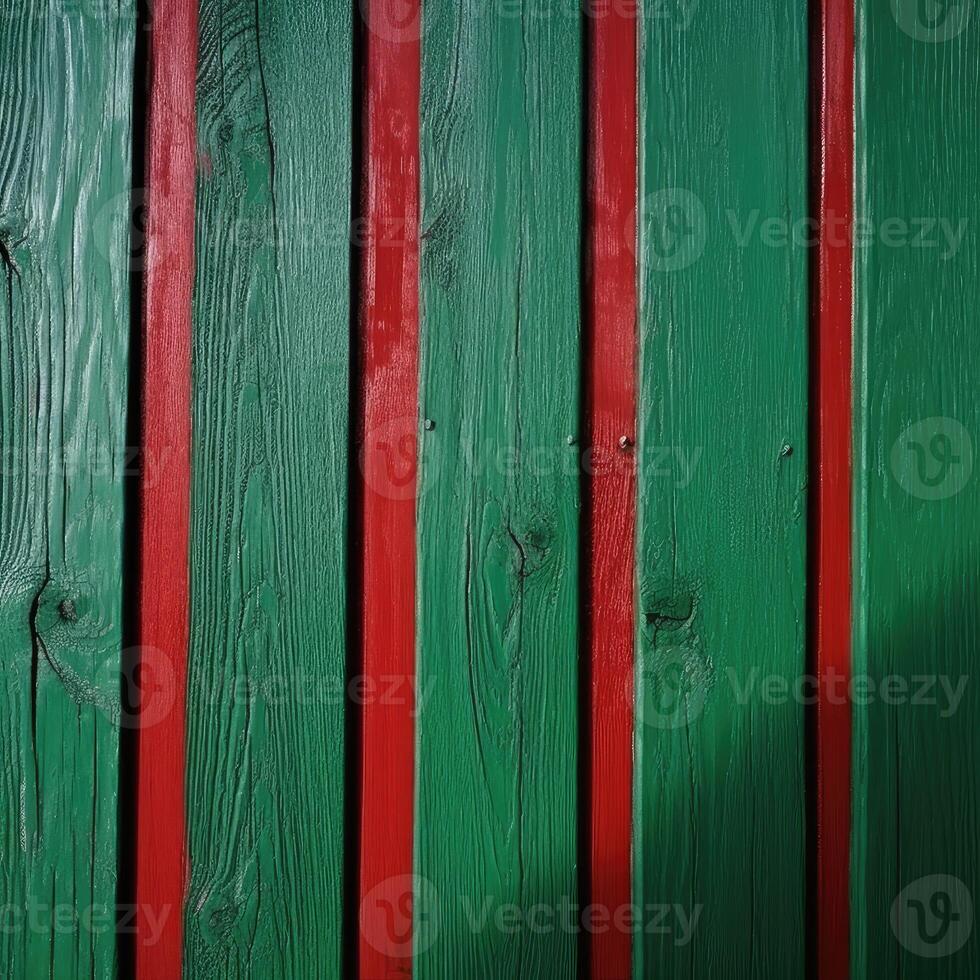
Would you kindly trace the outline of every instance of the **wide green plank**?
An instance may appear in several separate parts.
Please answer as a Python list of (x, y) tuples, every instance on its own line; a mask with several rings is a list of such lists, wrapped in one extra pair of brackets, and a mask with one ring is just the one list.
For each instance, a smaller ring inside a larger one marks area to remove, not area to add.
[(121, 641), (123, 485), (128, 374), (131, 97), (135, 14), (130, 2), (94, 16), (91, 6), (8, 2), (0, 4), (0, 389), (0, 673), (3, 695), (0, 730), (0, 911), (0, 970), (8, 977), (105, 977), (114, 975)]
[(186, 975), (326, 978), (340, 975), (343, 847), (344, 709), (348, 430), (352, 7), (337, 0), (252, 2), (203, 0), (198, 97), (200, 154), (194, 340), (194, 411), (191, 584), (192, 591), (187, 764), (191, 888), (186, 914)]
[(807, 211), (807, 9), (795, 0), (737, 0), (694, 6), (683, 23), (645, 13), (641, 27), (640, 338), (637, 703), (635, 769), (634, 896), (644, 919), (633, 944), (636, 977), (799, 977), (804, 959), (805, 831), (804, 713), (795, 692), (805, 664), (807, 408), (807, 257), (802, 242)]
[(980, 697), (975, 679), (980, 625), (980, 485), (975, 464), (980, 429), (980, 332), (977, 321), (980, 148), (980, 25), (967, 4), (930, 5), (860, 0), (858, 45), (857, 212), (855, 351), (856, 538), (855, 674), (862, 682), (855, 705), (854, 849), (852, 863), (853, 976), (975, 979), (980, 973), (973, 907), (980, 893)]
[(418, 679), (416, 977), (572, 977), (577, 941), (567, 928), (527, 920), (533, 905), (556, 909), (576, 900), (576, 786), (579, 533), (578, 448), (568, 443), (580, 423), (580, 236), (582, 44), (580, 19), (557, 5), (550, 16), (528, 16), (468, 1), (424, 8), (422, 75), (422, 277), (421, 482), (418, 516)]

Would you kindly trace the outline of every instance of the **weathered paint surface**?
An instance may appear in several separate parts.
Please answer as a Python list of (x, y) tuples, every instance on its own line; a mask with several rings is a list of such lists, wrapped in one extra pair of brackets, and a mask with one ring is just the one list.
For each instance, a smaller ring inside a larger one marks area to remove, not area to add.
[(966, 5), (927, 6), (864, 0), (859, 4), (856, 209), (861, 237), (856, 251), (856, 541), (855, 675), (868, 684), (855, 705), (855, 805), (852, 874), (853, 977), (972, 978), (980, 974), (980, 950), (972, 911), (980, 893), (980, 700), (976, 680), (980, 597), (980, 482), (975, 461), (980, 428), (980, 341), (977, 312), (980, 147), (976, 112), (980, 83), (980, 24)]
[[(339, 977), (350, 964), (341, 924), (365, 895), (379, 913), (360, 928), (361, 976), (574, 977), (584, 945), (563, 925), (533, 930), (537, 908), (560, 917), (582, 897), (577, 859), (589, 854), (592, 899), (616, 907), (630, 888), (642, 921), (590, 944), (594, 976), (645, 976), (789, 977), (804, 970), (807, 885), (814, 885), (819, 976), (913, 980), (977, 976), (979, 706), (973, 676), (978, 634), (980, 349), (975, 323), (980, 28), (966, 6), (858, 0), (856, 159), (851, 160), (850, 2), (823, 0), (818, 17), (790, 0), (747, 0), (640, 10), (640, 207), (630, 181), (633, 53), (621, 6), (595, 3), (589, 26), (566, 4), (538, 17), (527, 7), (427, 4), (422, 25), (421, 160), (415, 148), (420, 31), (416, 4), (201, 0), (200, 143), (193, 133), (189, 9), (183, 0), (154, 5), (146, 312), (141, 617), (143, 649), (139, 832), (140, 976)], [(3, 681), (0, 962), (9, 976), (114, 977), (117, 937), (101, 928), (118, 895), (119, 726), (134, 722), (121, 698), (121, 661), (130, 276), (133, 6), (8, 4), (0, 15), (0, 665)], [(345, 880), (345, 663), (348, 653), (351, 416), (350, 247), (354, 16), (366, 17), (366, 248), (362, 255), (365, 642), (366, 708), (360, 885)], [(806, 551), (808, 260), (816, 260), (817, 508), (818, 826), (805, 827)], [(193, 465), (188, 753), (182, 747), (187, 451)], [(188, 425), (189, 164), (198, 162), (192, 445)], [(582, 236), (584, 35), (592, 30), (590, 225)], [(808, 107), (821, 124), (813, 198), (824, 220), (819, 252), (807, 254)], [(416, 403), (416, 176), (423, 176), (420, 404)], [(590, 488), (590, 569), (580, 568), (580, 453), (592, 443)], [(638, 433), (633, 431), (633, 251), (639, 264)], [(616, 707), (635, 647), (636, 735), (630, 788), (630, 707)], [(819, 91), (807, 92), (807, 27), (822, 31)], [(854, 354), (854, 530), (849, 527), (850, 352)], [(181, 780), (185, 763), (191, 875), (186, 909)], [(634, 465), (638, 489), (635, 594), (630, 576)], [(852, 162), (856, 165), (857, 247), (848, 234)], [(807, 833), (820, 835), (814, 879), (805, 875)], [(589, 699), (579, 699), (581, 656), (591, 656)], [(590, 760), (579, 759), (579, 725), (590, 723)], [(51, 917), (71, 907), (83, 920), (67, 931)], [(169, 15), (181, 10), (182, 44), (168, 35)], [(854, 722), (853, 775), (847, 771), (848, 712)]]
[(324, 977), (340, 975), (343, 871), (344, 711), (348, 432), (352, 5), (333, 0), (304, 3), (206, 0), (201, 7), (198, 112), (200, 158), (194, 339), (194, 427), (191, 545), (192, 588), (187, 777), (191, 884), (186, 913), (185, 972), (190, 976)]
[(494, 925), (500, 907), (576, 902), (578, 596), (579, 580), (579, 486), (580, 422), (580, 200), (582, 181), (582, 26), (578, 16), (522, 17), (514, 10), (490, 17), (479, 3), (423, 7), (422, 102), (422, 298), (420, 407), (423, 419), (418, 521), (418, 661), (416, 895), (415, 975), (420, 978), (574, 976), (577, 937), (562, 929), (505, 933)]
[(64, 909), (91, 910), (100, 924), (110, 923), (116, 898), (123, 518), (129, 313), (130, 151), (134, 8), (126, 2), (96, 15), (84, 6), (6, 4), (0, 12), (0, 450), (0, 668), (4, 694), (0, 735), (0, 837), (2, 841), (0, 968), (6, 976), (108, 977), (116, 971), (115, 936), (106, 928), (64, 927)]
[(805, 590), (808, 294), (806, 250), (778, 231), (807, 216), (807, 10), (789, 0), (739, 0), (724, 5), (692, 4), (683, 23), (648, 14), (641, 19), (640, 338), (637, 681), (634, 900), (639, 906), (670, 905), (669, 914), (635, 936), (634, 967), (636, 977), (713, 976), (784, 978), (799, 975), (804, 953), (805, 837), (804, 711), (792, 692), (803, 671), (806, 627)]

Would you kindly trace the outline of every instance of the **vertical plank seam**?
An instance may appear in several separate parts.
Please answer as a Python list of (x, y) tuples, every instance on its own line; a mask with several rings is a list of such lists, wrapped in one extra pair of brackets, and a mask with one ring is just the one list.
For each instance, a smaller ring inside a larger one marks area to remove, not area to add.
[[(347, 492), (348, 520), (345, 572), (347, 589), (345, 611), (347, 619), (344, 690), (363, 673), (364, 554), (364, 487), (362, 461), (365, 419), (364, 346), (362, 339), (362, 243), (356, 232), (365, 222), (363, 174), (367, 149), (364, 134), (366, 122), (366, 30), (359, 0), (352, 0), (351, 79), (350, 212), (348, 426)], [(341, 976), (347, 980), (359, 977), (360, 941), (362, 770), (362, 714), (349, 697), (345, 697), (345, 714), (343, 863)]]
[[(116, 949), (121, 977), (135, 976), (135, 939), (132, 916), (136, 903), (139, 730), (132, 722), (121, 729), (119, 749), (118, 856)], [(136, 0), (132, 101), (130, 181), (131, 185), (130, 216), (142, 205), (145, 191), (150, 8), (149, 0)], [(127, 460), (143, 445), (142, 387), (144, 275), (139, 262), (131, 262), (129, 273), (129, 360), (126, 429)], [(123, 590), (121, 673), (122, 677), (121, 694), (124, 712), (132, 712), (139, 704), (134, 702), (135, 685), (138, 680), (140, 631), (139, 614), (141, 576), (136, 573), (125, 580)], [(123, 542), (123, 568), (140, 570), (141, 565), (140, 533), (141, 475), (136, 467), (126, 473)]]

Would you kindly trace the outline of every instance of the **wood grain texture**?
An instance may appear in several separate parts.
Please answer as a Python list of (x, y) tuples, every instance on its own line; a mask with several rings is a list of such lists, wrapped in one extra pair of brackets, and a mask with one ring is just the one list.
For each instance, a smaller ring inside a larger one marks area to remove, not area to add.
[(778, 978), (799, 975), (804, 954), (805, 841), (803, 708), (792, 692), (804, 671), (807, 432), (807, 254), (789, 235), (772, 234), (807, 217), (807, 7), (789, 0), (740, 0), (724, 5), (699, 4), (685, 21), (665, 21), (648, 4), (641, 22), (640, 393), (638, 544), (638, 611), (634, 897), (644, 919), (633, 949), (636, 977), (703, 976)]
[(200, 154), (194, 341), (194, 421), (191, 544), (192, 593), (188, 731), (188, 807), (191, 883), (186, 914), (185, 971), (189, 976), (323, 977), (340, 975), (343, 872), (345, 613), (349, 403), (352, 8), (336, 0), (302, 3), (207, 0), (201, 5), (198, 113)]
[[(418, 527), (418, 689), (416, 870), (423, 901), (416, 898), (416, 977), (572, 977), (576, 968), (576, 936), (556, 925), (535, 932), (524, 918), (535, 904), (554, 909), (577, 900), (576, 830), (579, 532), (578, 447), (567, 443), (580, 424), (580, 265), (582, 161), (582, 23), (564, 7), (538, 17), (510, 5), (494, 10), (469, 2), (423, 7), (422, 101), (421, 412), (432, 424), (422, 432)], [(498, 928), (498, 914), (516, 905), (517, 927)]]
[(419, 30), (420, 4), (394, 0), (372, 0), (364, 5), (366, 62), (364, 191), (366, 229), (361, 272), (361, 328), (364, 341), (363, 388), (364, 434), (361, 464), (363, 479), (362, 618), (363, 680), (361, 779), (360, 929), (359, 971), (362, 978), (394, 976), (411, 964), (411, 916), (392, 927), (389, 917), (411, 891), (413, 852), (415, 701), (415, 536), (418, 412)]
[(864, 0), (859, 4), (858, 65), (856, 308), (856, 397), (855, 674), (865, 678), (870, 694), (856, 697), (852, 909), (853, 977), (972, 978), (980, 974), (980, 949), (971, 908), (980, 893), (980, 700), (976, 680), (980, 602), (980, 483), (975, 462), (980, 423), (980, 338), (976, 322), (980, 153), (976, 108), (980, 91), (980, 25), (963, 5), (924, 6)]
[(847, 979), (849, 969), (851, 777), (851, 707), (839, 689), (851, 680), (852, 587), (852, 387), (853, 249), (850, 235), (841, 233), (853, 222), (854, 87), (854, 0), (820, 0), (812, 91), (819, 136), (813, 147), (813, 171), (820, 225), (812, 366), (816, 424), (812, 427), (815, 482), (812, 533), (815, 580), (811, 581), (811, 606), (815, 611), (816, 664), (820, 683), (816, 722), (817, 803), (815, 835), (817, 868), (816, 942), (819, 977)]
[[(589, 900), (610, 914), (631, 904), (631, 892), (635, 590), (636, 471), (635, 466), (637, 331), (636, 223), (637, 211), (637, 12), (635, 5), (595, 1), (589, 7), (590, 46), (588, 246), (588, 356), (590, 451), (589, 513), (590, 775), (590, 836)], [(594, 932), (589, 947), (592, 980), (629, 980), (633, 943), (629, 930), (616, 927)]]
[(141, 980), (179, 976), (183, 950), (182, 914), (187, 882), (185, 818), (185, 719), (189, 607), (189, 546), (191, 398), (191, 313), (193, 282), (196, 141), (194, 104), (197, 57), (197, 0), (158, 0), (153, 9), (150, 60), (152, 65), (147, 134), (147, 229), (145, 254), (141, 432), (143, 461), (140, 501), (139, 650), (140, 687), (136, 878), (136, 971)]
[(117, 967), (113, 929), (116, 883), (121, 637), (123, 487), (128, 376), (131, 99), (135, 16), (132, 4), (124, 2), (112, 10), (8, 2), (0, 5), (0, 346), (0, 665), (4, 693), (0, 739), (2, 870), (0, 874), (0, 967), (7, 977), (112, 977)]

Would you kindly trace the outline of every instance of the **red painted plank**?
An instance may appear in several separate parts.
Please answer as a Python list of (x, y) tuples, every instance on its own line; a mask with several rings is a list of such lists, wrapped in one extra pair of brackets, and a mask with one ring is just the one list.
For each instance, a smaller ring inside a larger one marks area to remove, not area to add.
[(419, 285), (418, 278), (420, 28), (419, 0), (368, 0), (362, 4), (366, 25), (365, 241), (362, 254), (363, 406), (363, 675), (359, 976), (371, 979), (411, 974), (415, 705), (415, 523), (417, 480)]
[(155, 0), (152, 10), (147, 148), (147, 237), (145, 254), (142, 430), (144, 467), (141, 488), (141, 552), (139, 590), (140, 708), (136, 883), (137, 920), (136, 969), (139, 978), (180, 978), (182, 958), (182, 916), (187, 876), (184, 797), (185, 688), (189, 614), (188, 555), (190, 476), (191, 312), (193, 281), (195, 191), (195, 83), (197, 52), (197, 5), (195, 0)]
[[(637, 25), (635, 5), (621, 0), (592, 0), (590, 10), (591, 39), (588, 230), (589, 418), (592, 472), (590, 502), (590, 619), (591, 715), (590, 780), (591, 902), (613, 913), (631, 902), (631, 855), (634, 663), (634, 596), (636, 472), (632, 449), (636, 425), (637, 293), (636, 270), (637, 142)], [(595, 980), (621, 980), (631, 975), (631, 934), (612, 928), (591, 936), (591, 969)], [(624, 435), (631, 441), (625, 449), (619, 442)]]
[(816, 559), (816, 649), (819, 690), (817, 710), (817, 951), (819, 976), (825, 980), (840, 980), (849, 976), (849, 887), (851, 792), (851, 706), (840, 695), (851, 679), (851, 491), (852, 405), (852, 263), (851, 228), (853, 219), (854, 31), (854, 0), (822, 0), (820, 8), (818, 68), (819, 139), (815, 142), (820, 226), (815, 354), (817, 422), (814, 444), (817, 477), (815, 511)]

